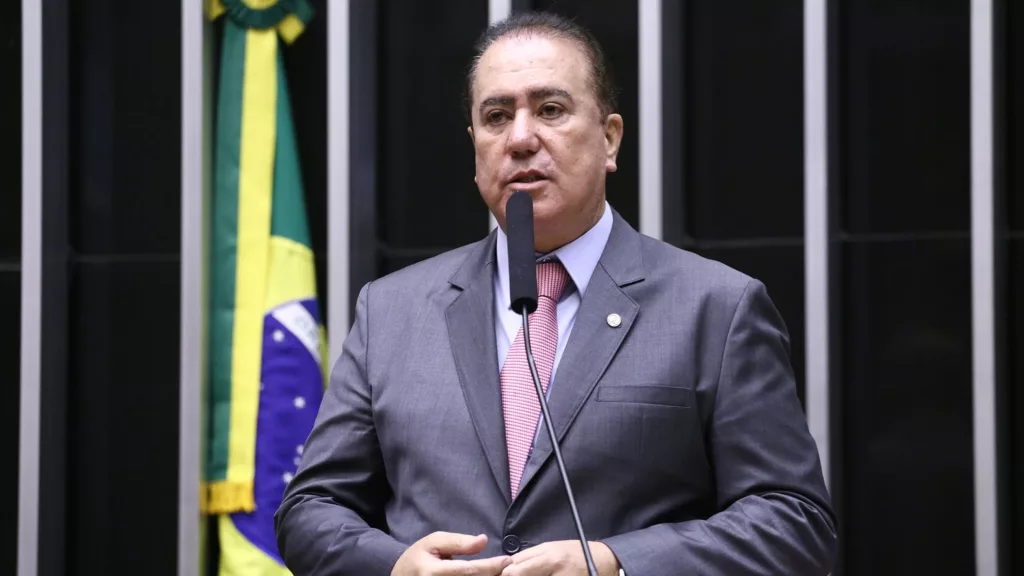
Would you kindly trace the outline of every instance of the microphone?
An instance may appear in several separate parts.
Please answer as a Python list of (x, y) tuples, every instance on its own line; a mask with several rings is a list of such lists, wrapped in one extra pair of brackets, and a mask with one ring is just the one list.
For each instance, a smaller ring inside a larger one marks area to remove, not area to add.
[(508, 260), (511, 302), (514, 310), (522, 316), (525, 351), (547, 431), (562, 479), (590, 576), (598, 576), (579, 515), (570, 483), (561, 454), (545, 397), (539, 378), (531, 348), (528, 315), (536, 310), (538, 297), (533, 216), (533, 200), (527, 192), (515, 191), (506, 203), (506, 233), (508, 241)]

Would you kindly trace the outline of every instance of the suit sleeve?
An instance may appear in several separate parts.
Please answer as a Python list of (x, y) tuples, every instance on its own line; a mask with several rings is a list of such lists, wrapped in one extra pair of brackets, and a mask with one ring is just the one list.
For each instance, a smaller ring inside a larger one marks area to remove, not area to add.
[(782, 320), (760, 281), (750, 280), (736, 305), (725, 343), (717, 389), (705, 440), (716, 480), (718, 513), (706, 519), (661, 524), (603, 540), (615, 553), (627, 574), (766, 574), (825, 575), (832, 569), (836, 554), (836, 524), (823, 479), (816, 445), (811, 436), (797, 394), (789, 356), (788, 336)]
[(313, 429), (305, 445), (302, 463), (295, 477), (286, 489), (281, 505), (274, 518), (279, 549), (286, 566), (297, 576), (313, 575), (324, 576), (387, 576), (407, 546), (388, 536), (383, 513), (384, 505), (390, 495), (372, 413), (372, 393), (367, 371), (369, 285), (365, 285), (359, 294), (353, 327), (345, 343), (342, 354), (334, 367)]

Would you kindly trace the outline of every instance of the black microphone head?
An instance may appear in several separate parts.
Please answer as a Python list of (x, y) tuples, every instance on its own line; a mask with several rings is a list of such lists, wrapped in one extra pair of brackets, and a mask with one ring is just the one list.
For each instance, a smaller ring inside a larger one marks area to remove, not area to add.
[(529, 314), (536, 310), (538, 298), (534, 233), (533, 204), (532, 196), (525, 192), (516, 190), (506, 202), (506, 233), (508, 241), (508, 260), (510, 297), (513, 310), (521, 314), (525, 303)]

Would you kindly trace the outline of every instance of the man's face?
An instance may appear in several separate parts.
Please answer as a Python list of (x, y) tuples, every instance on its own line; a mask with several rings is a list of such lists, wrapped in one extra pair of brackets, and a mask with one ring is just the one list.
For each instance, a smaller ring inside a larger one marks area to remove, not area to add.
[(602, 118), (598, 101), (592, 87), (589, 64), (583, 51), (570, 40), (553, 39), (541, 34), (528, 34), (524, 36), (504, 38), (491, 45), (480, 58), (473, 88), (470, 133), (475, 146), (476, 182), (483, 198), (500, 225), (505, 229), (505, 202), (516, 189), (528, 192), (534, 200), (535, 233), (538, 250), (546, 253), (579, 237), (599, 219), (604, 205), (606, 173), (616, 170), (616, 157), (622, 133), (622, 120), (616, 113)]

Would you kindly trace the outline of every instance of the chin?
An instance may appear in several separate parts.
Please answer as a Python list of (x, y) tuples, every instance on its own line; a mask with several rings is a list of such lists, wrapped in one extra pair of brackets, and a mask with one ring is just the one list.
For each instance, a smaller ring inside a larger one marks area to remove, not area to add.
[(534, 214), (535, 226), (542, 226), (540, 225), (552, 226), (556, 225), (565, 216), (559, 206), (549, 202), (539, 201), (535, 201), (534, 206)]
[[(566, 210), (567, 206), (560, 200), (560, 196), (556, 190), (552, 190), (550, 184), (542, 188), (523, 191), (528, 193), (533, 200), (533, 212), (536, 226), (545, 225), (552, 226), (570, 216)], [(503, 219), (505, 215), (506, 205), (508, 200), (517, 189), (513, 188), (505, 191), (500, 198), (499, 203), (500, 212)]]

